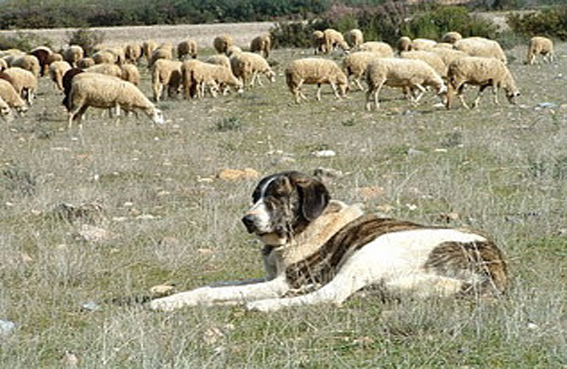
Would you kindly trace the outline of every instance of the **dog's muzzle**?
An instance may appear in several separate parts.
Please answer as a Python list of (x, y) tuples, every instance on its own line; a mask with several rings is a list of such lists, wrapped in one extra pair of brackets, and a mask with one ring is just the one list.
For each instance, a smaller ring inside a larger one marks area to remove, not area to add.
[(250, 233), (254, 233), (258, 230), (257, 229), (255, 222), (255, 219), (253, 215), (247, 214), (249, 215), (245, 215), (242, 219), (242, 221), (246, 228), (249, 234)]

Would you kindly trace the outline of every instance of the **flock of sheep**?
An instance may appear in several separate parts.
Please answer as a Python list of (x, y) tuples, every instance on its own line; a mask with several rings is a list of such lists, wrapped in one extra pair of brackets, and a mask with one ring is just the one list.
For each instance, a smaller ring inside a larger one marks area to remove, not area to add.
[[(120, 47), (97, 46), (92, 55), (87, 56), (81, 47), (73, 45), (57, 53), (44, 46), (40, 46), (27, 53), (15, 49), (0, 51), (0, 115), (11, 120), (13, 110), (22, 115), (31, 104), (40, 78), (48, 73), (57, 87), (65, 96), (63, 103), (69, 113), (69, 127), (83, 116), (88, 107), (109, 109), (111, 113), (142, 111), (158, 125), (164, 122), (163, 113), (154, 105), (164, 97), (165, 91), (171, 97), (182, 93), (185, 99), (227, 94), (231, 89), (242, 92), (245, 87), (253, 87), (257, 81), (261, 86), (261, 73), (273, 83), (276, 75), (267, 61), (272, 46), (269, 35), (260, 35), (252, 40), (249, 53), (235, 45), (231, 36), (223, 35), (214, 38), (213, 45), (218, 53), (202, 60), (197, 59), (198, 45), (192, 40), (181, 41), (176, 47), (170, 43), (158, 44), (152, 40)], [(431, 88), (447, 108), (451, 108), (455, 91), (464, 107), (469, 108), (462, 95), (465, 84), (479, 86), (479, 92), (471, 107), (477, 107), (483, 90), (490, 86), (497, 104), (497, 89), (503, 89), (512, 104), (519, 91), (507, 66), (506, 57), (498, 42), (480, 37), (463, 38), (456, 32), (446, 33), (440, 42), (427, 39), (401, 37), (395, 49), (385, 42), (364, 41), (363, 33), (356, 28), (344, 34), (332, 29), (313, 33), (313, 44), (316, 56), (294, 60), (285, 69), (286, 82), (297, 103), (306, 98), (300, 89), (305, 83), (318, 85), (316, 97), (321, 100), (321, 84), (329, 84), (337, 98), (344, 97), (350, 88), (350, 78), (358, 89), (365, 90), (361, 82), (366, 81), (366, 109), (379, 109), (379, 95), (383, 86), (401, 88), (405, 97), (415, 104)], [(525, 63), (534, 64), (537, 55), (543, 55), (545, 61), (553, 61), (553, 43), (545, 37), (535, 37), (530, 40)], [(154, 103), (139, 90), (140, 75), (138, 66), (143, 57), (149, 67)], [(316, 54), (328, 54), (339, 48), (345, 54), (341, 64)]]

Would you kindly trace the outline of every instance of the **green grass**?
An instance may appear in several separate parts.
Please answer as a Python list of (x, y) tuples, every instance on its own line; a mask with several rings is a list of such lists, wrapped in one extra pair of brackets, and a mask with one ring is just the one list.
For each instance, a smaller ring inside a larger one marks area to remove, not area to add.
[[(557, 64), (529, 67), (516, 62), (510, 66), (522, 93), (518, 106), (493, 105), (488, 91), (478, 110), (466, 111), (458, 105), (451, 111), (432, 107), (437, 101), (431, 94), (417, 107), (410, 106), (395, 89), (383, 91), (381, 111), (364, 112), (364, 93), (354, 92), (345, 101), (335, 101), (326, 85), (321, 103), (311, 100), (297, 107), (285, 85), (282, 71), (288, 61), (308, 54), (300, 50), (276, 50), (273, 57), (279, 64), (278, 82), (229, 96), (198, 101), (167, 100), (160, 103), (168, 122), (164, 127), (155, 127), (144, 116), (109, 119), (105, 112), (90, 109), (82, 129), (66, 129), (66, 116), (52, 82), (42, 78), (37, 100), (26, 117), (0, 125), (3, 135), (0, 150), (0, 319), (14, 321), (18, 328), (0, 338), (0, 364), (7, 368), (58, 368), (66, 350), (78, 355), (84, 368), (228, 367), (232, 368), (299, 367), (318, 368), (383, 367), (554, 368), (567, 366), (567, 289), (566, 193), (567, 119), (565, 81), (557, 75), (567, 76), (566, 44), (560, 44)], [(334, 197), (350, 202), (365, 201), (369, 212), (392, 206), (389, 215), (426, 223), (439, 223), (440, 215), (455, 211), (460, 217), (451, 224), (478, 228), (492, 235), (508, 255), (514, 283), (508, 295), (501, 300), (481, 302), (442, 299), (386, 301), (377, 296), (355, 296), (343, 306), (310, 306), (270, 314), (250, 313), (238, 307), (192, 308), (169, 314), (150, 312), (140, 302), (148, 298), (151, 286), (169, 282), (181, 291), (216, 281), (262, 276), (261, 245), (247, 234), (238, 220), (249, 205), (255, 180), (225, 182), (214, 177), (220, 169), (249, 167), (264, 175), (291, 169), (311, 172), (318, 167), (334, 168), (346, 174), (328, 184)], [(103, 218), (96, 225), (112, 232), (115, 237), (98, 243), (85, 242), (76, 236), (82, 223), (64, 221), (52, 215), (60, 203), (80, 204), (101, 203)], [(361, 199), (359, 187), (382, 186), (385, 193), (374, 199)], [(323, 148), (336, 151), (335, 158), (317, 158), (310, 154)], [(150, 96), (149, 76), (143, 67), (142, 90)], [(101, 307), (99, 311), (87, 311), (80, 306), (91, 300)], [(554, 102), (556, 109), (533, 109), (539, 102)], [(525, 50), (520, 48), (510, 51), (519, 61)], [(314, 86), (304, 86), (308, 97), (314, 98)], [(284, 156), (294, 160), (276, 160)]]

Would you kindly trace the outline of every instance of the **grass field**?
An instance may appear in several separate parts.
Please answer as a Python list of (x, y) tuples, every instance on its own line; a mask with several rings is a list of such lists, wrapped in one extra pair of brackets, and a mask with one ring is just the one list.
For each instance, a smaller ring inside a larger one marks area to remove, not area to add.
[[(493, 105), (489, 90), (478, 110), (466, 111), (457, 103), (452, 111), (432, 107), (438, 101), (430, 94), (417, 108), (408, 104), (397, 90), (384, 91), (381, 111), (364, 112), (364, 93), (353, 91), (345, 101), (334, 100), (327, 85), (321, 102), (313, 101), (314, 86), (305, 86), (311, 101), (297, 106), (286, 88), (282, 73), (287, 61), (311, 54), (308, 50), (277, 50), (271, 58), (278, 68), (278, 82), (220, 98), (197, 101), (169, 99), (160, 103), (168, 124), (158, 128), (144, 117), (109, 118), (105, 111), (89, 110), (83, 128), (67, 129), (67, 117), (53, 83), (43, 77), (35, 103), (26, 117), (0, 124), (0, 318), (17, 326), (0, 334), (0, 366), (4, 368), (218, 368), (523, 368), (558, 368), (567, 366), (567, 225), (565, 213), (567, 194), (567, 45), (560, 44), (556, 63), (530, 67), (521, 64), (524, 48), (508, 51), (513, 60), (510, 66), (522, 93), (517, 106)], [(239, 219), (249, 205), (256, 180), (225, 181), (214, 177), (220, 169), (250, 167), (264, 175), (291, 169), (310, 172), (319, 167), (341, 170), (344, 175), (328, 183), (333, 197), (349, 202), (364, 202), (368, 211), (425, 223), (446, 224), (447, 213), (454, 213), (448, 224), (478, 228), (494, 236), (509, 259), (514, 284), (508, 295), (497, 301), (446, 300), (442, 299), (383, 301), (378, 296), (354, 297), (343, 306), (313, 306), (267, 314), (246, 312), (240, 307), (192, 308), (168, 314), (149, 311), (144, 305), (152, 286), (173, 282), (178, 292), (216, 281), (262, 276), (261, 245), (247, 234)], [(85, 241), (85, 224), (105, 230)], [(338, 155), (327, 158), (313, 157), (312, 151), (331, 149)], [(142, 91), (151, 95), (148, 73), (143, 66)], [(71, 206), (82, 207), (82, 212), (64, 211)]]

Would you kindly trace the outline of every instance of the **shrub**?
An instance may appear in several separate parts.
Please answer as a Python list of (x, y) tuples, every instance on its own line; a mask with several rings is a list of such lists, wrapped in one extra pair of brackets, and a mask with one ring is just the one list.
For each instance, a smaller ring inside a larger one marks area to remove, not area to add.
[(69, 36), (68, 45), (78, 45), (82, 47), (86, 55), (92, 55), (94, 47), (98, 44), (103, 43), (105, 36), (104, 32), (91, 30), (87, 28), (81, 28), (67, 35)]
[(39, 46), (43, 46), (52, 47), (51, 40), (34, 34), (28, 33), (19, 32), (13, 36), (0, 36), (0, 50), (11, 49), (17, 49), (28, 52), (35, 47)]
[(507, 22), (511, 29), (516, 33), (531, 37), (536, 35), (541, 36), (554, 37), (563, 40), (567, 40), (567, 6), (562, 6), (564, 7), (546, 9), (541, 11), (524, 14), (512, 13), (508, 15)]
[(296, 47), (305, 48), (313, 46), (311, 40), (313, 31), (326, 28), (324, 22), (312, 20), (307, 22), (301, 21), (286, 21), (278, 22), (275, 27), (270, 29), (270, 35), (272, 39), (274, 48), (283, 47)]

